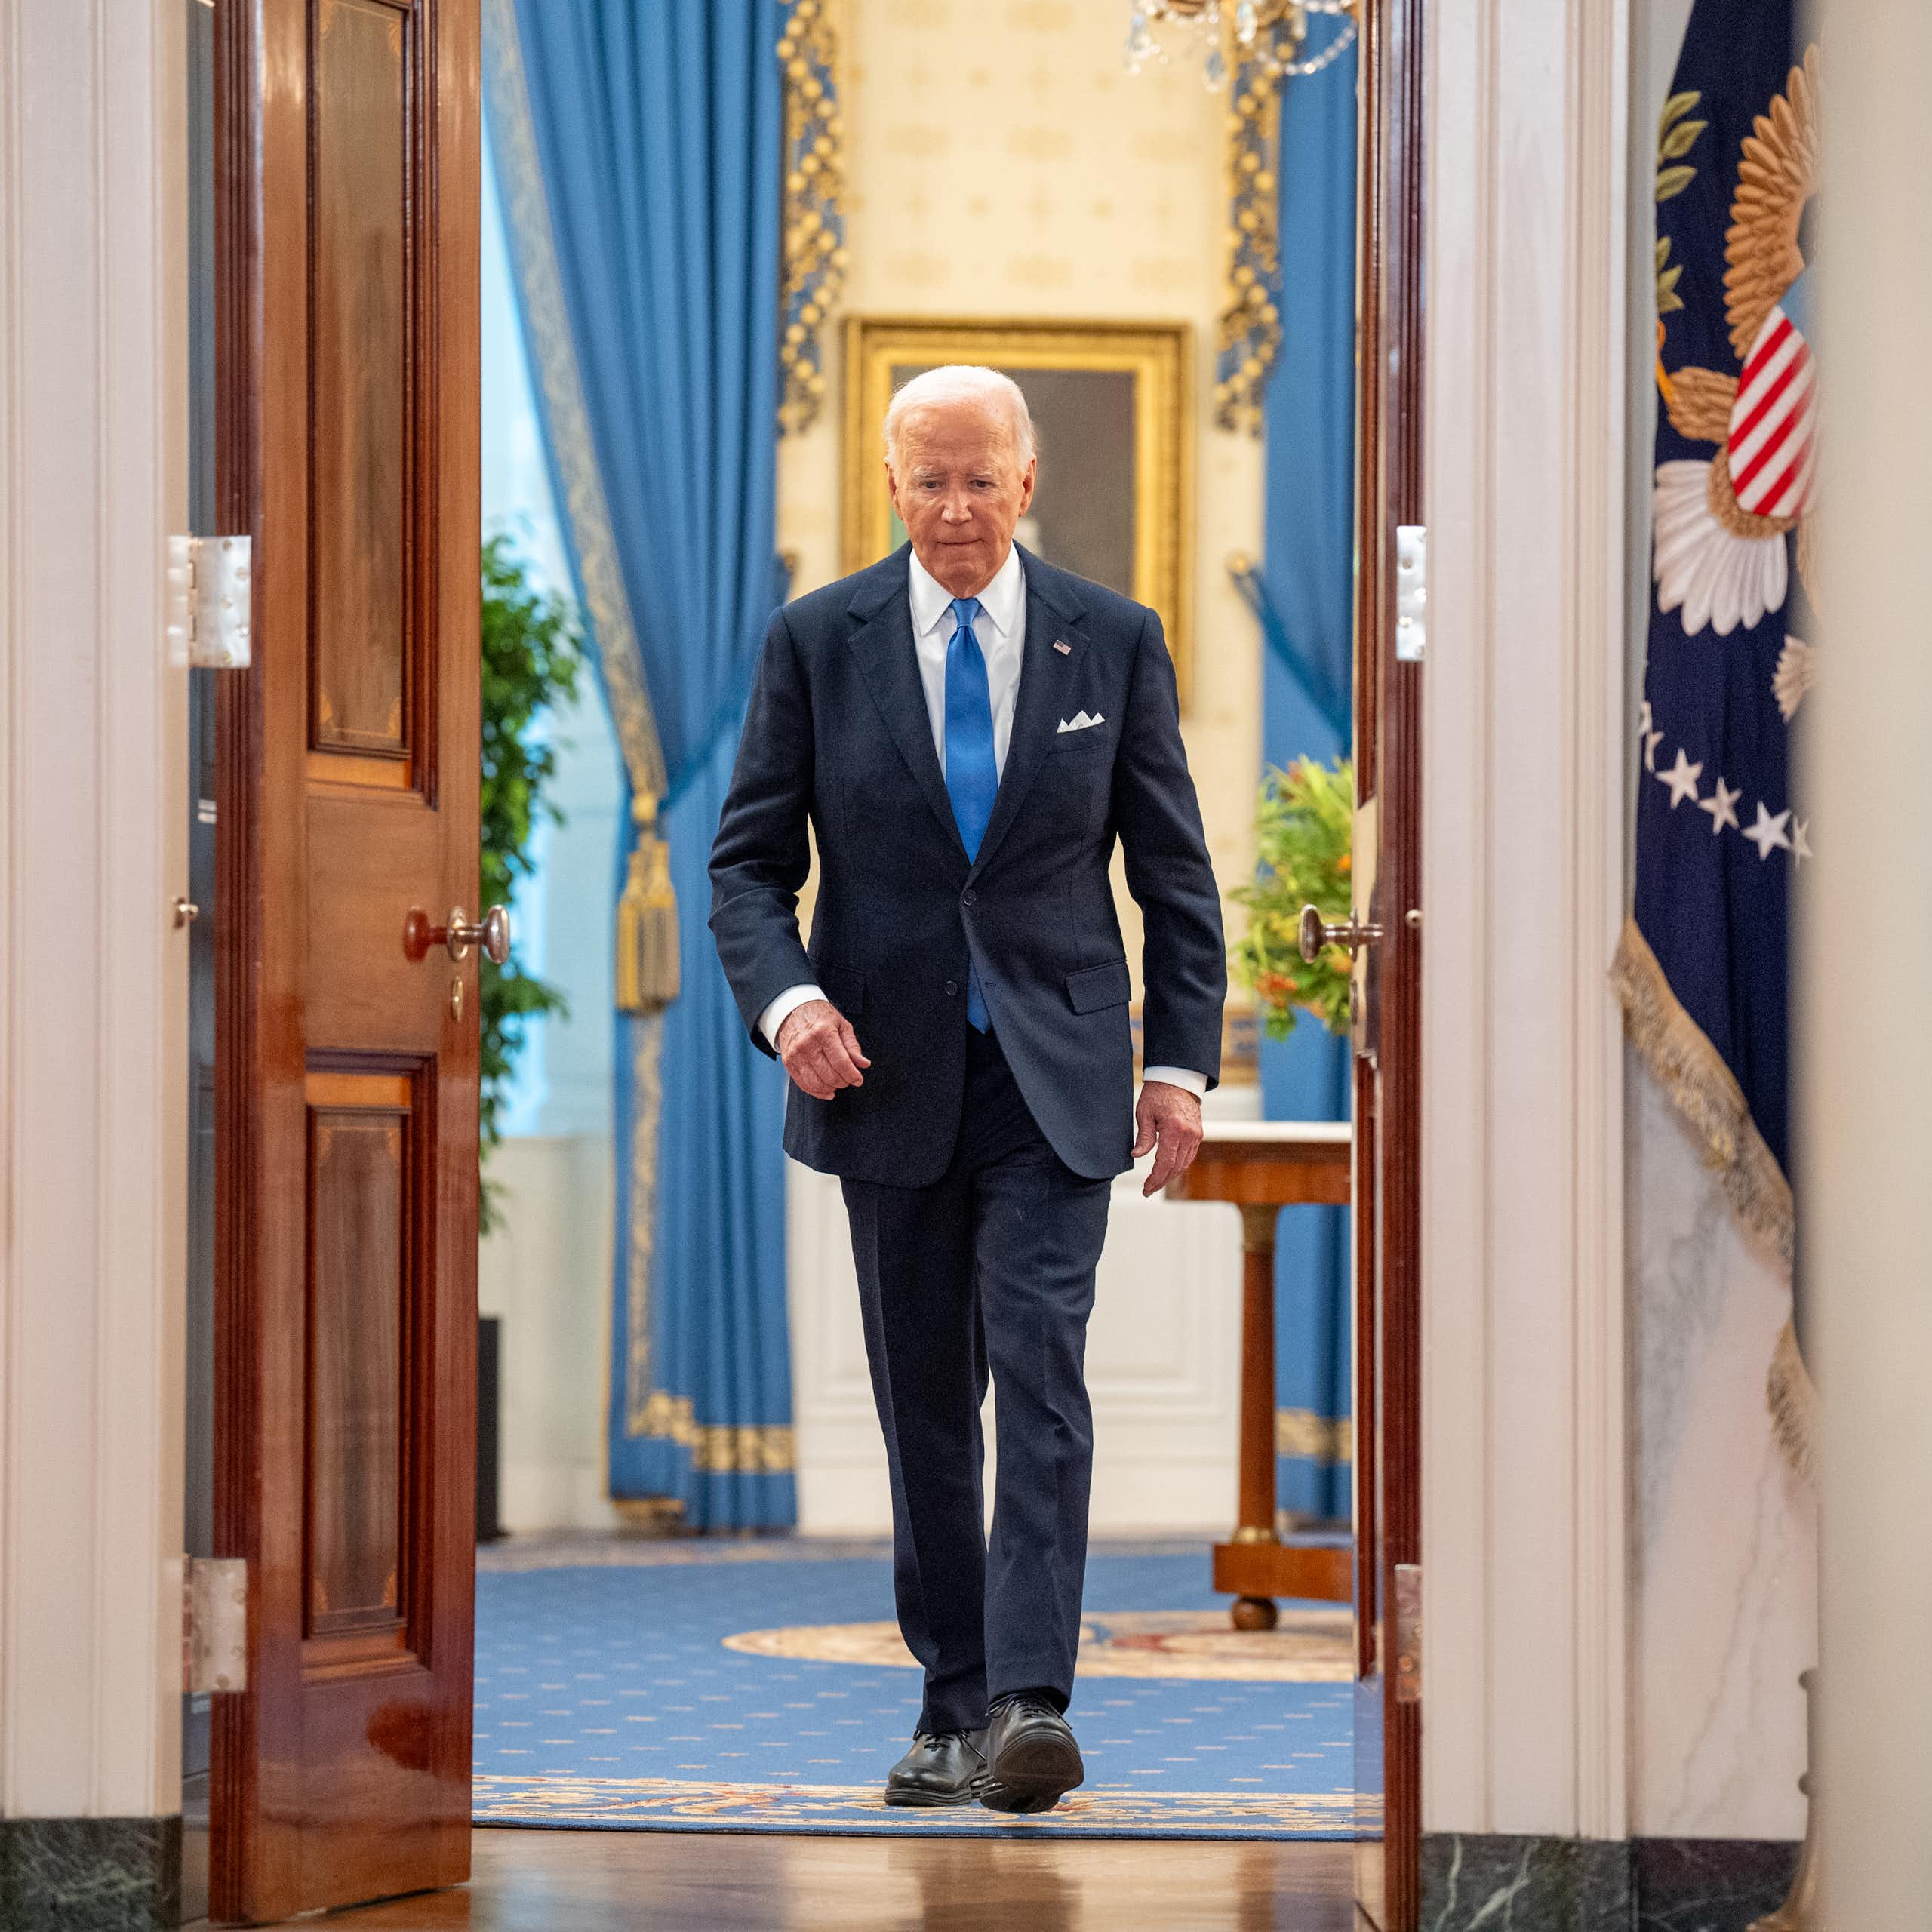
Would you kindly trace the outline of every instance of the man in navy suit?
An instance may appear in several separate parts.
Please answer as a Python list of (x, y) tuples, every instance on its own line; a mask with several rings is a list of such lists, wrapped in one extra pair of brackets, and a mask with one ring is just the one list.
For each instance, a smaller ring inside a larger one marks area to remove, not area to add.
[[(1149, 1195), (1192, 1162), (1201, 1138), (1200, 1097), (1217, 1077), (1226, 969), (1218, 897), (1180, 734), (1175, 678), (1155, 613), (1016, 548), (1011, 539), (1035, 487), (1034, 430), (1018, 386), (992, 370), (949, 368), (916, 377), (894, 397), (885, 423), (888, 479), (909, 546), (777, 611), (770, 626), (712, 859), (712, 931), (745, 1022), (791, 1075), (784, 1146), (801, 1162), (841, 1177), (852, 1232), (870, 1368), (891, 1471), (899, 1623), (926, 1680), (913, 1746), (888, 1777), (887, 1802), (1044, 1810), (1084, 1777), (1066, 1712), (1078, 1649), (1092, 1447), (1083, 1351), (1112, 1178), (1152, 1150)], [(1109, 870), (1116, 838), (1143, 922), (1145, 1084), (1134, 1101), (1128, 964)], [(998, 1392), (998, 1479), (989, 1550), (983, 1533), (981, 1409), (989, 1371)], [(810, 826), (821, 868), (810, 945), (801, 942), (795, 907), (808, 871)]]

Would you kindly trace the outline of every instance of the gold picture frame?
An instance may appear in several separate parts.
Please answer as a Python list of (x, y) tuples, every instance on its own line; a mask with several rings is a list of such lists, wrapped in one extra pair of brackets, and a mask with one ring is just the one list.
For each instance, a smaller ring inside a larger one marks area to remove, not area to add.
[[(1155, 608), (1164, 626), (1183, 706), (1190, 699), (1192, 667), (1192, 540), (1194, 504), (1194, 440), (1189, 384), (1192, 367), (1192, 330), (1187, 324), (852, 317), (846, 322), (842, 545), (844, 570), (857, 571), (888, 554), (897, 540), (884, 465), (881, 427), (894, 389), (919, 370), (958, 362), (1000, 368), (1027, 388), (1029, 373), (1096, 377), (1093, 383), (1036, 383), (1029, 399), (1041, 435), (1038, 512), (1054, 504), (1063, 448), (1085, 452), (1101, 487), (1081, 491), (1060, 527), (1069, 555), (1054, 555), (1054, 543), (1034, 540), (1040, 554)], [(1131, 472), (1123, 478), (1115, 451), (1131, 452)], [(1079, 476), (1077, 452), (1067, 469)]]

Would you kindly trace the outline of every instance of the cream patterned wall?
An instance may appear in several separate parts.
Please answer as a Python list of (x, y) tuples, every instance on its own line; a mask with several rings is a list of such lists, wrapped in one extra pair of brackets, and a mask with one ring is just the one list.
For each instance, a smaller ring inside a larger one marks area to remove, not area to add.
[[(838, 11), (847, 145), (849, 272), (841, 312), (974, 318), (1186, 321), (1193, 326), (1192, 415), (1196, 451), (1194, 689), (1183, 727), (1217, 875), (1225, 888), (1244, 878), (1251, 865), (1253, 801), (1260, 756), (1260, 643), (1255, 623), (1227, 580), (1227, 556), (1260, 552), (1263, 471), (1259, 440), (1213, 428), (1208, 407), (1223, 279), (1225, 96), (1204, 89), (1196, 63), (1127, 75), (1121, 58), (1127, 10), (1109, 0), (843, 0)], [(800, 592), (838, 574), (841, 368), (835, 322), (826, 344), (829, 401), (818, 425), (780, 445), (779, 521), (780, 546), (795, 555)], [(1128, 954), (1138, 966), (1138, 923), (1129, 923)]]

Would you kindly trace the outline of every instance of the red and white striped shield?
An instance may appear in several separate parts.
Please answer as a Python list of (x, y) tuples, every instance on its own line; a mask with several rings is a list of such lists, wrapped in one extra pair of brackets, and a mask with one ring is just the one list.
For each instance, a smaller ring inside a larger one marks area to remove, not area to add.
[(1729, 423), (1727, 459), (1736, 502), (1747, 512), (1764, 517), (1795, 517), (1809, 506), (1815, 478), (1817, 398), (1814, 359), (1805, 338), (1781, 307), (1773, 307), (1747, 355)]

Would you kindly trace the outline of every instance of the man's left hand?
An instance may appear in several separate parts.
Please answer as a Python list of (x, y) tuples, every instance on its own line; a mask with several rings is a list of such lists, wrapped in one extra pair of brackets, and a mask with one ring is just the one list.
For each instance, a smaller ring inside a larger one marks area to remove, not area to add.
[(1201, 1098), (1186, 1088), (1157, 1080), (1144, 1082), (1134, 1112), (1137, 1133), (1132, 1156), (1137, 1160), (1158, 1146), (1158, 1152), (1143, 1187), (1143, 1197), (1150, 1197), (1186, 1171), (1195, 1159), (1203, 1137)]

